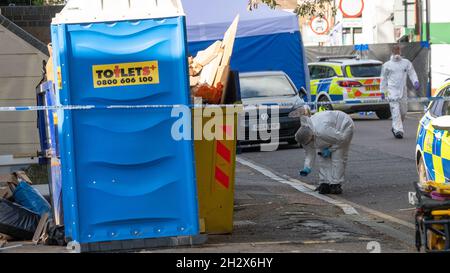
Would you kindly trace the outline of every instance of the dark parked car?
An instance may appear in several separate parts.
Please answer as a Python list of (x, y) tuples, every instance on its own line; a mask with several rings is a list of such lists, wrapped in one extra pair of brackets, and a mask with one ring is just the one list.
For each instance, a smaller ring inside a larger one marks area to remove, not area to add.
[[(303, 89), (299, 92), (287, 74), (280, 71), (274, 72), (269, 72), (240, 73), (240, 85), (242, 101), (245, 106), (244, 110), (245, 116), (241, 115), (239, 122), (239, 129), (241, 133), (239, 137), (239, 146), (246, 146), (264, 143), (273, 143), (276, 141), (292, 144), (296, 144), (295, 135), (300, 126), (300, 119), (288, 117), (290, 113), (301, 107), (307, 92)], [(273, 133), (276, 129), (278, 132), (278, 138), (268, 140), (261, 136), (263, 132)], [(272, 116), (273, 114), (269, 107), (279, 105), (278, 121)], [(259, 109), (258, 106), (267, 106), (268, 110), (266, 111)], [(241, 136), (244, 131), (246, 136)], [(255, 107), (249, 107), (248, 105), (257, 106)], [(252, 135), (257, 138), (251, 138)]]

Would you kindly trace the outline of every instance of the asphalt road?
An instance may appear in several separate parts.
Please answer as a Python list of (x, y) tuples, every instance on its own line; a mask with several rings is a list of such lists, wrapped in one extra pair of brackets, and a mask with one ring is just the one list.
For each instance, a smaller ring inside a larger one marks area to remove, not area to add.
[[(391, 120), (383, 121), (373, 117), (363, 117), (353, 114), (356, 128), (350, 154), (346, 175), (343, 198), (357, 204), (365, 206), (409, 222), (413, 222), (414, 208), (408, 204), (408, 192), (413, 191), (413, 183), (418, 180), (415, 164), (415, 146), (418, 124), (422, 114), (409, 114), (404, 126), (406, 131), (405, 139), (401, 140), (394, 139), (391, 130)], [(284, 174), (310, 184), (316, 184), (318, 180), (317, 167), (310, 177), (304, 178), (299, 177), (298, 170), (303, 167), (304, 151), (293, 146), (285, 146), (274, 152), (262, 152), (257, 148), (245, 149), (241, 156), (270, 169), (280, 174)]]

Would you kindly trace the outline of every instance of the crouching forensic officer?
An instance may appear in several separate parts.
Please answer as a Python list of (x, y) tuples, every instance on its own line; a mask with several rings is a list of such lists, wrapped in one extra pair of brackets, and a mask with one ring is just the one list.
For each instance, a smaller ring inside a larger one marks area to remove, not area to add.
[(301, 122), (301, 127), (295, 135), (297, 142), (303, 146), (306, 154), (304, 165), (304, 169), (300, 171), (300, 176), (308, 176), (312, 171), (312, 167), (314, 163), (316, 155), (319, 155), (319, 174), (320, 186), (315, 190), (322, 194), (343, 194), (342, 185), (345, 181), (344, 176), (350, 145), (353, 137), (354, 125), (352, 118), (348, 115), (340, 111), (326, 111), (315, 114), (311, 117), (304, 115), (300, 116)]

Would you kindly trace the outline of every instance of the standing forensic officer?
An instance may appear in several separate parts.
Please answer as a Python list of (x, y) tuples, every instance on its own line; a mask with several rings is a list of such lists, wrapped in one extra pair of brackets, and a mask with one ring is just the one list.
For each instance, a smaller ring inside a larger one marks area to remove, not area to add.
[(397, 139), (402, 139), (404, 135), (403, 123), (406, 117), (408, 106), (407, 78), (408, 76), (417, 91), (420, 89), (420, 84), (415, 70), (411, 62), (408, 60), (401, 57), (401, 49), (399, 45), (395, 45), (392, 50), (391, 60), (387, 62), (383, 65), (381, 77), (381, 91), (385, 93), (388, 99), (396, 101), (390, 103), (390, 107), (392, 116), (392, 132)]

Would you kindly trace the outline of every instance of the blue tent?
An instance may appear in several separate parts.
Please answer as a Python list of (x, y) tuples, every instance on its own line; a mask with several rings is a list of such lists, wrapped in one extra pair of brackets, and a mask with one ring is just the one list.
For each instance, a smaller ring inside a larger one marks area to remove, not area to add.
[(244, 72), (262, 71), (267, 70), (271, 71), (280, 70), (288, 74), (298, 88), (303, 87), (309, 89), (309, 75), (307, 75), (306, 60), (297, 17), (293, 13), (277, 10), (273, 10), (262, 4), (256, 10), (248, 11), (247, 6), (248, 0), (182, 0), (187, 20), (187, 31), (189, 46), (189, 53), (195, 56), (197, 52), (206, 48), (215, 41), (223, 39), (223, 35), (237, 14), (241, 15), (240, 19), (236, 41), (231, 63), (232, 69)]

